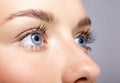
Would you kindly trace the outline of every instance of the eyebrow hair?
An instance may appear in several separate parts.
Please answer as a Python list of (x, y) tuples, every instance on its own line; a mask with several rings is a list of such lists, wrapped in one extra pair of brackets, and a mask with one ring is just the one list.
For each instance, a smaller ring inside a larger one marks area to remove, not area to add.
[(46, 22), (50, 23), (54, 21), (54, 17), (52, 13), (43, 11), (41, 10), (34, 10), (30, 9), (32, 10), (27, 10), (19, 11), (16, 13), (11, 14), (10, 16), (5, 19), (10, 20), (15, 18), (18, 17), (26, 16), (36, 18)]
[(85, 17), (81, 20), (79, 21), (77, 27), (83, 27), (89, 25), (87, 26), (91, 26), (92, 23), (90, 18), (86, 16), (87, 17)]
[[(50, 23), (54, 22), (54, 15), (52, 13), (41, 10), (29, 9), (30, 10), (25, 10), (19, 11), (10, 15), (10, 16), (6, 18), (7, 21), (11, 20), (17, 17), (24, 17), (22, 16), (32, 17), (38, 19), (39, 19), (48, 23)], [(83, 27), (89, 25), (93, 24), (92, 23), (89, 17), (85, 16), (87, 17), (81, 18), (83, 19), (79, 21), (77, 25), (77, 27)]]

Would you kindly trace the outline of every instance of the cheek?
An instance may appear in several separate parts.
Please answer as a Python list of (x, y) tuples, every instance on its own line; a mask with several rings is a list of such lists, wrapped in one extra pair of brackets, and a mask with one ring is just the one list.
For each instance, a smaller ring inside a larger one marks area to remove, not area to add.
[[(50, 83), (52, 82), (47, 82), (49, 81), (53, 81), (52, 83), (57, 83), (55, 81), (59, 80), (58, 79), (58, 77), (60, 74), (61, 69), (60, 71), (61, 66), (59, 65), (58, 67), (58, 64), (62, 61), (60, 60), (54, 60), (55, 57), (49, 57), (42, 55), (39, 54), (39, 56), (35, 55), (28, 55), (24, 53), (21, 52), (23, 51), (18, 51), (18, 49), (15, 49), (11, 47), (6, 47), (2, 46), (4, 47), (0, 47), (0, 83), (2, 82), (3, 83), (28, 83), (32, 82), (30, 83), (36, 83), (34, 82), (39, 83), (37, 82), (44, 83)], [(43, 56), (45, 57), (40, 57)]]
[(32, 77), (34, 80), (35, 76), (34, 72), (35, 68), (33, 70), (33, 62), (35, 61), (31, 62), (33, 61), (28, 58), (30, 57), (24, 57), (29, 55), (24, 55), (26, 54), (19, 51), (20, 50), (13, 48), (15, 47), (3, 45), (0, 44), (0, 83), (2, 82), (3, 83), (15, 83), (26, 82), (32, 80)]
[(21, 80), (28, 79), (31, 73), (30, 72), (30, 68), (28, 64), (23, 60), (21, 60), (18, 56), (17, 58), (15, 54), (14, 56), (14, 52), (8, 52), (10, 51), (5, 52), (7, 51), (4, 51), (0, 52), (0, 80), (9, 81), (9, 82), (13, 81), (14, 82), (15, 80), (19, 80), (23, 79)]

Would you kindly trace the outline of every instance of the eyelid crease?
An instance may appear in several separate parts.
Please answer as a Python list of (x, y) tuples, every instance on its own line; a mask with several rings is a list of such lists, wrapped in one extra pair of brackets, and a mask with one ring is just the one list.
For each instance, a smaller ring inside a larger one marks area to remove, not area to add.
[(88, 35), (86, 34), (90, 32), (88, 31), (80, 31), (73, 35), (74, 39), (75, 38), (81, 35), (85, 35), (87, 39), (87, 36), (89, 36), (89, 33)]

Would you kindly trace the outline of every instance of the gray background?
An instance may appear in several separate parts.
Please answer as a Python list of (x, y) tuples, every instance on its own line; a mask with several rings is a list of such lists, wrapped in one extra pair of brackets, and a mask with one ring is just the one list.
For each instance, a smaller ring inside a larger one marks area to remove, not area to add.
[(94, 51), (90, 52), (92, 58), (98, 63), (101, 68), (101, 73), (97, 83), (120, 83), (120, 0), (83, 0), (84, 8), (85, 6), (86, 11), (92, 20), (93, 24), (92, 27), (96, 36), (97, 39), (95, 43), (93, 44), (92, 45), (93, 50)]

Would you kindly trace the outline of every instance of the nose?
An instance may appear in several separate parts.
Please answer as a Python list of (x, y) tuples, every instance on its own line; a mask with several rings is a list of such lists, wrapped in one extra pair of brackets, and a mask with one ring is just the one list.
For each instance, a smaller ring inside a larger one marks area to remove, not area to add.
[(97, 64), (85, 53), (82, 47), (80, 47), (73, 45), (75, 46), (71, 46), (71, 43), (70, 46), (68, 42), (65, 46), (64, 44), (65, 49), (63, 50), (64, 52), (65, 53), (61, 55), (65, 56), (65, 61), (66, 59), (65, 65), (63, 69), (62, 76), (62, 83), (97, 83), (95, 82), (96, 80), (96, 79), (100, 72), (100, 70)]

